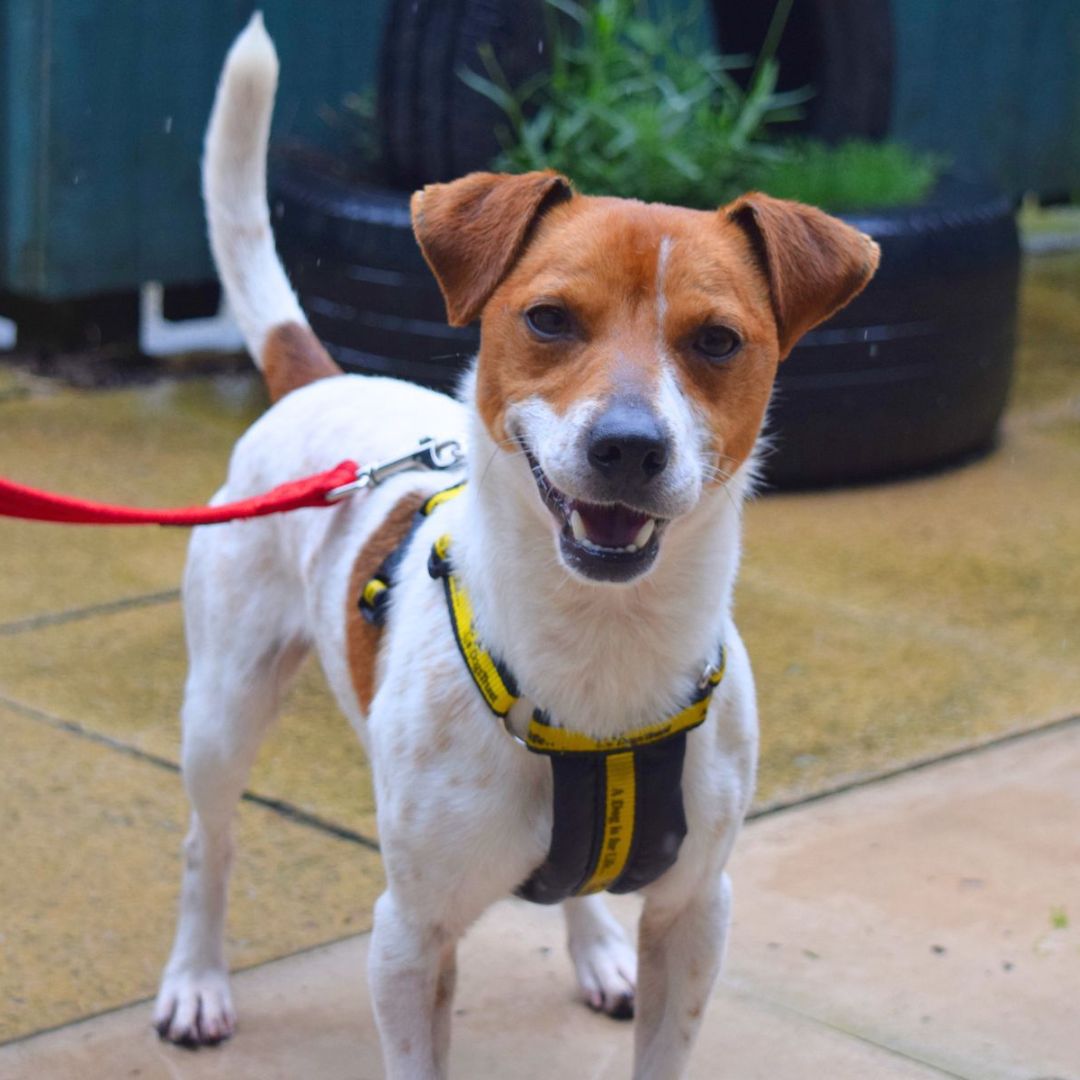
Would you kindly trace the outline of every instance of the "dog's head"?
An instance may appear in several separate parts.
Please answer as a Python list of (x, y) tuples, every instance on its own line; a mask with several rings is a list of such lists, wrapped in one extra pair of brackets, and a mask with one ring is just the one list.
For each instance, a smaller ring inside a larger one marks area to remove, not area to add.
[(778, 365), (801, 336), (856, 296), (878, 266), (878, 246), (856, 230), (812, 207), (751, 193), (714, 212), (574, 194), (565, 178), (546, 171), (520, 175), (472, 174), (452, 183), (431, 185), (412, 197), (415, 235), (444, 293), (449, 322), (460, 326), (482, 316), (476, 383), (476, 408), (495, 445), (520, 459), (522, 483), (535, 484), (543, 527), (552, 529), (562, 561), (574, 573), (594, 581), (630, 581), (654, 565), (668, 524), (693, 512), (707, 492), (725, 484), (747, 460), (758, 437)]

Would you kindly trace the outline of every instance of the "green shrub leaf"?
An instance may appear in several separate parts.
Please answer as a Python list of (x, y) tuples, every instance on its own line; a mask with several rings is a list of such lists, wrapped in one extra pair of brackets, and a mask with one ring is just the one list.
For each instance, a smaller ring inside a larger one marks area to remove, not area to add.
[[(720, 55), (696, 45), (689, 17), (650, 20), (637, 0), (595, 0), (587, 5), (571, 0), (546, 0), (552, 68), (511, 88), (490, 46), (478, 50), (486, 75), (462, 68), (459, 77), (503, 111), (509, 127), (496, 168), (519, 170), (549, 167), (565, 173), (585, 193), (604, 193), (709, 208), (753, 187), (838, 210), (918, 201), (932, 185), (944, 163), (896, 145), (853, 141), (837, 147), (784, 137), (782, 127), (803, 117), (802, 107), (814, 96), (812, 86), (780, 90), (776, 49), (793, 0), (778, 0), (761, 56)], [(735, 74), (751, 71), (744, 85)]]

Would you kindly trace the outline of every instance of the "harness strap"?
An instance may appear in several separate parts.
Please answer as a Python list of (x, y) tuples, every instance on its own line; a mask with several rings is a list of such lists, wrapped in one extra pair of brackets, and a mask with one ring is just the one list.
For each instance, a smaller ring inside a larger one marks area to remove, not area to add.
[(721, 649), (719, 663), (704, 677), (691, 701), (680, 711), (660, 722), (639, 728), (615, 737), (596, 739), (578, 732), (570, 731), (552, 725), (546, 713), (537, 710), (530, 721), (525, 738), (526, 745), (534, 752), (552, 754), (610, 754), (629, 751), (668, 740), (674, 736), (689, 731), (704, 722), (714, 689), (722, 680), (725, 668), (725, 652)]
[[(724, 677), (725, 653), (722, 647), (716, 664), (709, 667), (687, 705), (666, 720), (602, 740), (556, 727), (545, 713), (535, 709), (522, 743), (530, 750), (550, 758), (553, 782), (553, 825), (548, 857), (516, 891), (520, 897), (539, 903), (556, 903), (570, 896), (602, 891), (631, 892), (646, 886), (674, 864), (687, 830), (681, 783), (687, 733), (704, 721), (713, 693)], [(520, 695), (512, 676), (484, 647), (475, 629), (471, 604), (466, 591), (452, 571), (449, 559), (450, 537), (444, 534), (434, 543), (429, 560), (429, 574), (443, 581), (453, 633), (469, 672), (492, 712), (504, 720)]]
[(465, 487), (465, 480), (432, 494), (418, 509), (404, 538), (382, 562), (372, 577), (364, 585), (357, 605), (366, 620), (376, 626), (382, 626), (385, 621), (391, 586), (395, 580), (398, 568), (416, 532), (427, 517), (437, 508), (461, 494)]
[(642, 889), (674, 865), (687, 831), (681, 784), (687, 736), (683, 731), (665, 741), (631, 751), (601, 755), (576, 754), (551, 756), (554, 813), (551, 843), (547, 857), (515, 891), (522, 899), (545, 904), (560, 902), (568, 897), (603, 891), (626, 893)]
[(471, 602), (466, 591), (449, 569), (448, 555), (450, 539), (448, 535), (442, 535), (433, 545), (428, 567), (430, 576), (442, 579), (455, 639), (463, 659), (478, 689), (493, 713), (504, 720), (520, 696), (515, 680), (503, 664), (485, 649), (475, 629)]

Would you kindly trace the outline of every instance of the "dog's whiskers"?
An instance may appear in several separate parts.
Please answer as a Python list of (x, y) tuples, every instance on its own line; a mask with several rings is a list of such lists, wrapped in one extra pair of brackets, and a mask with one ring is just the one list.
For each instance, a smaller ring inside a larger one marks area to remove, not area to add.
[(530, 470), (537, 479), (541, 479), (543, 475), (528, 453), (515, 437), (508, 437), (494, 442), (493, 449), (476, 482), (478, 487), (482, 487), (485, 483), (489, 472), (499, 453), (504, 453), (510, 457), (524, 457), (529, 465)]
[[(731, 491), (729, 484), (734, 477), (739, 464), (735, 459), (727, 455), (714, 454), (715, 464), (706, 462), (703, 467), (705, 481), (717, 481), (733, 509), (739, 511), (739, 505)], [(733, 465), (734, 469), (723, 468), (720, 462), (729, 462)]]

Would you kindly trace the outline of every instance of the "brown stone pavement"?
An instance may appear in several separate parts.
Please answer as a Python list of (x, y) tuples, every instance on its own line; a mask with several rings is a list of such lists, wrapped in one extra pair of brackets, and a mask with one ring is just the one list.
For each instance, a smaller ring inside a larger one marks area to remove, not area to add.
[[(689, 1076), (696, 1080), (910, 1080), (960, 1076), (966, 1080), (1080, 1080), (1080, 1025), (1075, 1023), (1080, 951), (1080, 731), (1079, 721), (756, 820), (747, 828), (733, 863), (737, 912), (726, 974), (711, 1006)], [(196, 1053), (161, 1044), (149, 1030), (149, 1002), (0, 1048), (0, 1075), (11, 1080), (116, 1077), (254, 1080), (376, 1078), (382, 1074), (364, 972), (367, 937), (355, 937), (247, 971), (235, 980), (241, 1025), (231, 1044)], [(630, 1076), (630, 1026), (593, 1016), (575, 999), (557, 912), (507, 900), (483, 918), (463, 944), (451, 1074), (463, 1078), (618, 1078)], [(629, 926), (638, 906), (631, 897), (615, 904)]]

